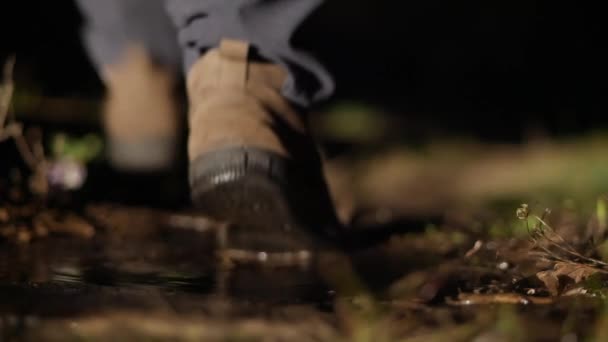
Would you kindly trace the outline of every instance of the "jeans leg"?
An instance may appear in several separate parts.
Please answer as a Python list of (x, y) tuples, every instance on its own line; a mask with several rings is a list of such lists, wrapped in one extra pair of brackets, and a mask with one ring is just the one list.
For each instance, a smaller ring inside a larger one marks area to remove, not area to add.
[(182, 65), (181, 50), (177, 42), (175, 27), (167, 14), (165, 0), (77, 0), (78, 5), (86, 20), (83, 35), (86, 47), (92, 60), (99, 68), (116, 62), (130, 45), (138, 45), (144, 48), (155, 62), (179, 71)]
[(282, 64), (289, 72), (289, 76), (283, 88), (283, 95), (295, 103), (304, 106), (327, 98), (333, 93), (334, 83), (329, 73), (313, 58), (307, 54), (292, 47), (289, 40), (306, 17), (321, 4), (322, 0), (167, 0), (168, 11), (178, 30), (179, 42), (183, 51), (186, 72), (206, 50), (218, 46), (221, 39), (226, 38), (245, 40), (253, 46), (259, 55), (276, 63)]

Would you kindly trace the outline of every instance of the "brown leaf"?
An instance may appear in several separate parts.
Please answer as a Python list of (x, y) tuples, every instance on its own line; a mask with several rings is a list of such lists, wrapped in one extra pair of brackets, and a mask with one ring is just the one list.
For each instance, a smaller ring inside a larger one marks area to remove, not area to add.
[(578, 283), (586, 279), (590, 276), (594, 274), (602, 271), (602, 270), (589, 266), (581, 264), (568, 263), (562, 262), (557, 262), (554, 267), (554, 272), (556, 276), (564, 275), (574, 280), (575, 283)]
[(555, 296), (559, 294), (560, 282), (560, 277), (566, 277), (572, 280), (576, 284), (599, 272), (606, 272), (597, 268), (582, 264), (562, 262), (557, 262), (554, 266), (553, 270), (549, 270), (538, 272), (537, 276), (545, 285), (551, 294)]
[(559, 280), (552, 270), (548, 270), (546, 271), (542, 271), (537, 273), (537, 277), (543, 282), (551, 294), (551, 295), (556, 296), (559, 294)]

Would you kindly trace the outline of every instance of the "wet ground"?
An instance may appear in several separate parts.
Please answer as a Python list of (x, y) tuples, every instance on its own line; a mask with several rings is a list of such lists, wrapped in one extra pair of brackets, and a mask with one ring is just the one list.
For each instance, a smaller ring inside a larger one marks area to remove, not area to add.
[[(608, 200), (602, 196), (608, 163), (603, 152), (608, 143), (602, 136), (585, 139), (520, 146), (501, 146), (448, 143), (431, 146), (421, 151), (398, 146), (370, 155), (349, 155), (331, 160), (326, 170), (340, 217), (346, 223), (348, 243), (343, 249), (306, 250), (290, 248), (280, 251), (254, 250), (232, 243), (250, 240), (253, 232), (213, 222), (189, 209), (179, 170), (174, 175), (123, 175), (96, 163), (89, 170), (89, 182), (79, 191), (52, 191), (45, 197), (29, 193), (27, 168), (7, 167), (0, 183), (0, 341), (214, 340), (219, 341), (503, 341), (526, 340), (566, 341), (603, 340), (608, 337), (606, 309)], [(2, 152), (19, 167), (18, 156), (4, 144)]]
[[(570, 256), (561, 249), (571, 246), (544, 242), (521, 226), (514, 233), (486, 230), (501, 220), (501, 212), (483, 208), (421, 219), (391, 218), (387, 211), (369, 211), (358, 216), (361, 223), (352, 233), (365, 238), (347, 250), (293, 251), (274, 253), (230, 248), (231, 230), (190, 212), (112, 204), (90, 203), (77, 210), (44, 206), (28, 201), (17, 204), (8, 200), (1, 207), (3, 241), (0, 256), (0, 335), (2, 341), (210, 340), (225, 341), (325, 341), (346, 340), (369, 341), (444, 341), (582, 340), (592, 337), (600, 341), (605, 332), (604, 266), (584, 257), (601, 257), (580, 239), (584, 234), (566, 234), (564, 229), (581, 223), (579, 213), (564, 205), (550, 215), (565, 237), (586, 256)], [(554, 289), (537, 272), (554, 270), (557, 282)], [(573, 267), (559, 272), (560, 259)]]

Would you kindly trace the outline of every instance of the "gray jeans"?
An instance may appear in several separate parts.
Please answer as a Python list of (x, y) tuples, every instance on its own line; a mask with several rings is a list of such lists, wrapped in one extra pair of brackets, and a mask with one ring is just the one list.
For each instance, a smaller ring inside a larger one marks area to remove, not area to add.
[(139, 44), (144, 46), (155, 61), (164, 65), (180, 68), (187, 72), (192, 64), (207, 50), (216, 46), (222, 38), (242, 39), (249, 42), (261, 57), (283, 65), (290, 73), (283, 89), (283, 95), (298, 105), (307, 106), (331, 96), (335, 85), (328, 72), (313, 58), (304, 52), (294, 49), (290, 44), (291, 37), (301, 23), (323, 0), (77, 0), (86, 20), (84, 31), (85, 43), (92, 59), (97, 66), (110, 64), (119, 58), (128, 44)]

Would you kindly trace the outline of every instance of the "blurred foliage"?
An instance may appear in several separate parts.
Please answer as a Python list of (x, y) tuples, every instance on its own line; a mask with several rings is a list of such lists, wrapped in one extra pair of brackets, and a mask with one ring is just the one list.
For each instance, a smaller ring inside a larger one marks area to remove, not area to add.
[(326, 139), (336, 140), (353, 143), (367, 143), (380, 141), (386, 137), (391, 124), (385, 113), (378, 108), (364, 103), (354, 102), (338, 102), (329, 108), (321, 115), (315, 116), (315, 127), (318, 133)]
[(53, 136), (51, 142), (51, 147), (52, 153), (55, 159), (68, 159), (82, 163), (87, 163), (101, 156), (103, 149), (103, 140), (99, 135), (91, 134), (87, 134), (82, 137), (78, 137), (70, 136), (64, 133), (58, 133)]

